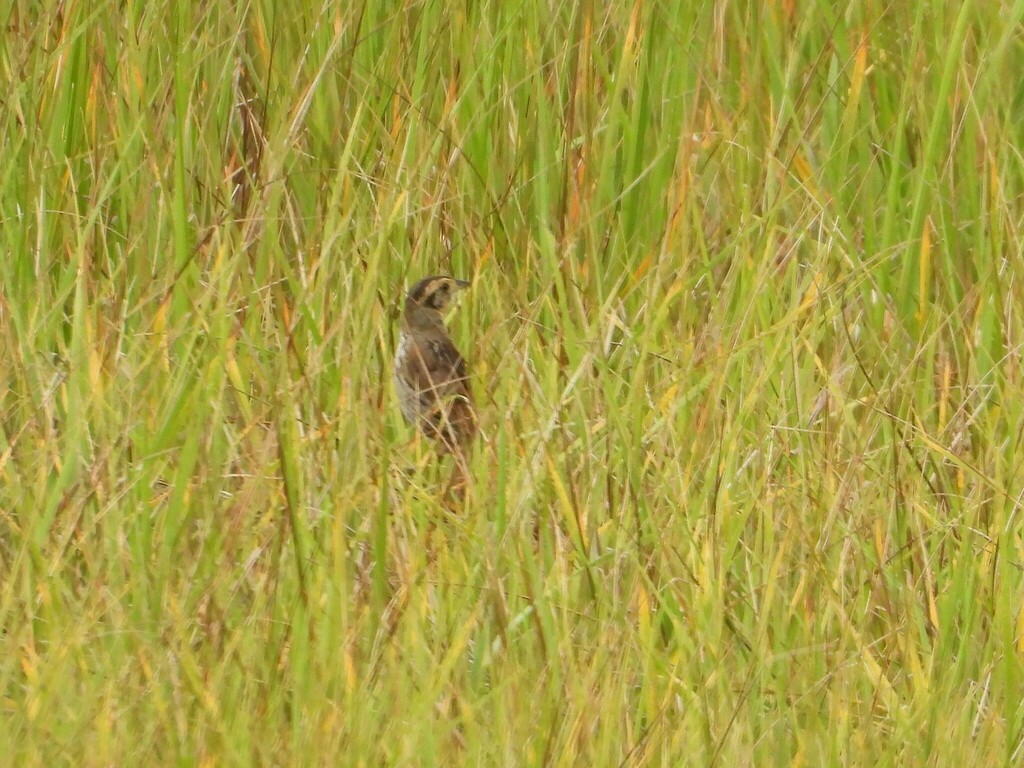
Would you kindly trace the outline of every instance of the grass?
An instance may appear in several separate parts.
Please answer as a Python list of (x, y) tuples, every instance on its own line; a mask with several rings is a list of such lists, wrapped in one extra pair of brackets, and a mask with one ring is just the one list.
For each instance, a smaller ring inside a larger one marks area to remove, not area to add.
[[(1021, 278), (1024, 267), (1024, 100), (1020, 95), (1024, 1), (663, 3), (385, 3), (14, 3), (4, 12), (0, 261), (0, 753), (13, 765), (1012, 765), (1024, 751), (1024, 587), (1021, 497), (1024, 492)], [(474, 281), (450, 327), (471, 361), (483, 427), (464, 508), (453, 514), (440, 500), (446, 472), (400, 420), (389, 377), (403, 287), (435, 271)]]

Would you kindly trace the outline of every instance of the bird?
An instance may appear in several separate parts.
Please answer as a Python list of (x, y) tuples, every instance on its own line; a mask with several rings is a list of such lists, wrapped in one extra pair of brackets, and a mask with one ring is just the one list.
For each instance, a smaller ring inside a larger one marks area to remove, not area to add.
[(476, 411), (465, 360), (453, 342), (444, 323), (444, 314), (459, 293), (470, 286), (469, 282), (445, 275), (435, 275), (421, 279), (409, 290), (404, 302), (399, 336), (394, 362), (394, 380), (400, 408), (405, 421), (433, 440), (440, 455), (453, 454), (456, 459), (456, 472), (466, 478), (466, 454), (478, 428)]

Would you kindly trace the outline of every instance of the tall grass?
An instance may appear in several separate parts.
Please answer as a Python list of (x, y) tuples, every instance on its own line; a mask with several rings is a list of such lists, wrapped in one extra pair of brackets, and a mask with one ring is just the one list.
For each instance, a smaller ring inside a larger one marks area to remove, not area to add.
[[(11, 2), (4, 15), (0, 183), (0, 754), (8, 765), (536, 765), (1014, 765), (1024, 751), (1022, 526), (1024, 399), (1021, 365), (1024, 186), (1023, 2), (663, 2), (391, 3)], [(473, 484), (459, 509), (441, 499), (447, 470), (400, 420), (389, 379), (398, 307), (410, 281), (444, 271), (474, 282), (450, 326), (471, 364), (484, 433), (472, 457)]]

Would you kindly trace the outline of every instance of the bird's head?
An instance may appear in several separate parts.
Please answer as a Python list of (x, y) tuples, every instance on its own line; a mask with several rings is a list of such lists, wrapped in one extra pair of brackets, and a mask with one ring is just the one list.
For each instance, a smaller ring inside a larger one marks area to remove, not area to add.
[(467, 281), (459, 280), (449, 276), (430, 276), (419, 281), (413, 286), (406, 297), (405, 306), (407, 318), (413, 319), (409, 316), (418, 315), (434, 320), (440, 319), (443, 314), (451, 305), (456, 295), (471, 284)]

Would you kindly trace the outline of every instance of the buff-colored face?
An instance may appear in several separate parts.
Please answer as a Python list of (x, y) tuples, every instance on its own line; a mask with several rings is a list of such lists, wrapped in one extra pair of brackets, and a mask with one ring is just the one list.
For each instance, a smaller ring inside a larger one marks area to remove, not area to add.
[(467, 281), (459, 280), (449, 276), (431, 276), (421, 280), (413, 286), (408, 295), (408, 300), (417, 305), (443, 313), (451, 304), (456, 294), (470, 285)]

